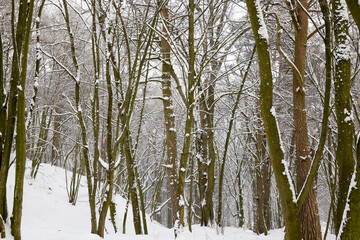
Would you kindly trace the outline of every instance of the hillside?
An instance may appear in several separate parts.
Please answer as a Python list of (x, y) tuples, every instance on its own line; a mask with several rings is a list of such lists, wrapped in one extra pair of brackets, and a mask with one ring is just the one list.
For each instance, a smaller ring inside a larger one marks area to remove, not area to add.
[[(65, 183), (65, 173), (64, 169), (46, 164), (42, 164), (36, 179), (31, 179), (27, 170), (25, 178), (23, 218), (22, 227), (23, 240), (91, 240), (102, 239), (95, 235), (89, 234), (90, 230), (90, 216), (87, 198), (85, 181), (83, 181), (80, 187), (79, 196), (76, 206), (71, 205), (68, 201)], [(259, 239), (274, 240), (283, 238), (283, 233), (280, 229), (271, 231), (269, 236), (258, 236), (249, 230), (234, 228), (226, 228), (224, 235), (218, 235), (215, 229), (209, 228), (205, 228), (195, 225), (192, 233), (188, 232), (187, 229), (183, 231), (178, 239), (184, 239), (188, 240), (192, 239), (201, 240), (209, 239), (218, 240), (222, 239), (231, 240), (247, 239), (245, 240)], [(131, 211), (129, 211), (126, 229), (126, 234), (119, 233), (115, 234), (112, 226), (110, 222), (107, 223), (107, 231), (106, 240), (113, 240), (117, 239), (128, 240), (138, 239), (145, 240), (165, 240), (174, 239), (173, 230), (165, 228), (155, 221), (148, 220), (149, 232), (149, 236), (136, 236), (133, 229)], [(117, 221), (121, 232), (122, 221), (126, 200), (116, 195), (117, 211)], [(12, 209), (12, 195), (10, 194), (13, 190), (14, 184), (14, 168), (12, 167), (9, 174), (8, 190), (9, 194), (9, 209)], [(7, 225), (7, 239), (11, 240), (9, 229)]]

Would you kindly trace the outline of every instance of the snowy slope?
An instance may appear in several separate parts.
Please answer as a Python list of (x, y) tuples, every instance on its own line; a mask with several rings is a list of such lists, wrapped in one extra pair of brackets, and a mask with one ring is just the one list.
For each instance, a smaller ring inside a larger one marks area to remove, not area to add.
[[(71, 205), (68, 201), (65, 185), (65, 174), (64, 169), (48, 165), (43, 163), (40, 168), (37, 178), (34, 180), (29, 177), (30, 172), (26, 171), (24, 190), (24, 204), (23, 208), (22, 237), (23, 240), (95, 240), (102, 239), (95, 235), (89, 234), (90, 230), (90, 217), (85, 180), (83, 177), (78, 200), (76, 206)], [(242, 240), (276, 240), (283, 239), (284, 234), (282, 230), (275, 230), (271, 231), (269, 236), (257, 235), (251, 231), (235, 228), (226, 228), (224, 235), (218, 235), (215, 229), (205, 228), (195, 225), (193, 228), (193, 233), (184, 230), (178, 239), (183, 240)], [(149, 236), (137, 236), (134, 234), (131, 210), (130, 210), (127, 218), (126, 235), (119, 233), (115, 234), (112, 225), (108, 222), (106, 228), (108, 233), (105, 237), (106, 240), (116, 240), (120, 239), (125, 240), (167, 240), (174, 239), (173, 230), (165, 228), (155, 221), (148, 220)], [(126, 202), (122, 197), (116, 196), (117, 210), (117, 217), (118, 227), (121, 233), (122, 220)], [(12, 210), (12, 194), (14, 183), (14, 169), (12, 168), (9, 174), (8, 189), (8, 196), (9, 210)], [(7, 239), (11, 240), (9, 229), (7, 229)]]

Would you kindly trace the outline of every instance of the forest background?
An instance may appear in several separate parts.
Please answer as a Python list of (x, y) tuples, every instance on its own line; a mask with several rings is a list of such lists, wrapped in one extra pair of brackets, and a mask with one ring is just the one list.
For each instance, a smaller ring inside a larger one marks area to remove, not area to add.
[[(127, 198), (126, 211), (132, 211), (135, 234), (148, 234), (146, 214), (170, 228), (174, 227), (176, 237), (185, 226), (191, 231), (193, 224), (216, 227), (220, 233), (227, 226), (247, 227), (259, 234), (285, 226), (285, 239), (323, 239), (331, 231), (341, 239), (358, 239), (360, 235), (360, 207), (356, 204), (360, 199), (360, 167), (359, 116), (360, 83), (358, 75), (360, 68), (359, 45), (360, 5), (356, 0), (285, 0), (281, 1), (237, 0), (142, 1), (94, 0), (21, 0), (17, 1), (3, 0), (0, 5), (0, 231), (5, 238), (5, 224), (10, 224), (14, 239), (20, 240), (24, 175), (27, 161), (31, 162), (31, 177), (35, 179), (42, 162), (66, 168), (69, 176), (65, 182), (70, 203), (76, 205), (81, 175), (86, 177), (91, 227), (90, 232), (104, 238), (106, 217), (110, 217), (116, 232), (118, 227), (114, 194)], [(16, 169), (13, 207), (11, 217), (7, 205), (7, 185), (9, 168), (13, 163)], [(321, 223), (325, 223), (325, 232), (321, 233)]]

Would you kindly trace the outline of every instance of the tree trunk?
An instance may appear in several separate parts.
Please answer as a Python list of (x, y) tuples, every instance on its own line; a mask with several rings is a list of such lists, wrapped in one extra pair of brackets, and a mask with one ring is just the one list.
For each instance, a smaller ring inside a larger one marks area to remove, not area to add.
[(195, 33), (194, 26), (195, 3), (194, 0), (189, 0), (189, 34), (188, 38), (189, 54), (189, 62), (188, 85), (187, 94), (188, 98), (185, 128), (184, 140), (183, 147), (180, 160), (179, 172), (178, 191), (178, 197), (179, 227), (186, 225), (184, 220), (185, 216), (185, 192), (184, 194), (185, 185), (186, 169), (190, 151), (191, 133), (192, 126), (193, 120), (194, 96), (195, 86), (195, 56), (194, 37)]
[(300, 221), (298, 215), (298, 208), (291, 187), (292, 183), (288, 175), (283, 173), (287, 171), (284, 158), (284, 153), (282, 149), (280, 137), (275, 116), (275, 109), (273, 106), (273, 95), (272, 97), (273, 82), (270, 56), (269, 51), (268, 36), (261, 8), (258, 0), (246, 0), (246, 2), (255, 39), (259, 61), (260, 81), (260, 102), (261, 112), (267, 137), (271, 160), (282, 206), (285, 224), (285, 240), (298, 240), (302, 239), (302, 236), (300, 228)]
[(0, 233), (1, 235), (0, 236), (2, 239), (6, 237), (5, 227), (4, 222), (0, 214)]
[(7, 173), (6, 176), (3, 172), (3, 167), (5, 170), (5, 160), (3, 157), (4, 146), (6, 129), (6, 95), (4, 94), (4, 90), (6, 85), (4, 76), (3, 53), (2, 35), (0, 30), (0, 122), (4, 124), (0, 124), (0, 181), (0, 218), (4, 217), (6, 222), (7, 215), (6, 202), (6, 185)]
[(163, 25), (162, 32), (161, 43), (162, 65), (162, 90), (163, 98), (164, 114), (166, 137), (167, 165), (168, 165), (167, 169), (169, 178), (169, 185), (171, 201), (172, 213), (172, 220), (174, 225), (177, 218), (178, 207), (177, 188), (177, 169), (178, 165), (177, 160), (177, 136), (175, 124), (175, 118), (173, 100), (172, 92), (171, 87), (171, 78), (170, 74), (171, 70), (170, 59), (170, 46), (168, 42), (168, 34), (169, 20), (167, 4), (165, 5), (161, 0), (162, 8)]
[[(306, 180), (311, 164), (311, 160), (309, 144), (306, 111), (304, 83), (305, 79), (306, 50), (308, 26), (308, 17), (303, 8), (308, 10), (309, 6), (308, 0), (300, 0), (295, 10), (296, 23), (294, 23), (295, 33), (295, 56), (294, 63), (297, 70), (293, 70), (293, 110), (294, 128), (295, 132), (294, 137), (296, 148), (297, 182), (298, 193), (300, 192), (303, 185)], [(313, 185), (311, 188), (310, 192), (303, 205), (300, 212), (300, 222), (302, 235), (305, 240), (321, 240), (321, 229), (316, 196), (316, 192)], [(302, 7), (298, 5), (302, 3)]]
[[(352, 119), (351, 101), (350, 94), (351, 79), (350, 72), (351, 65), (350, 58), (350, 45), (348, 33), (349, 23), (347, 13), (348, 9), (343, 0), (332, 0), (333, 13), (334, 19), (335, 50), (334, 54), (335, 66), (335, 107), (338, 129), (338, 133), (336, 155), (336, 161), (338, 165), (339, 179), (338, 184), (339, 188), (337, 196), (337, 205), (335, 215), (335, 231), (337, 235), (343, 239), (349, 239), (358, 238), (360, 235), (352, 235), (353, 229), (350, 228), (351, 224), (347, 225), (344, 221), (344, 215), (346, 216), (347, 212), (344, 212), (348, 199), (348, 192), (352, 190), (350, 185), (355, 165), (353, 153), (353, 143), (354, 127)], [(343, 236), (341, 230), (343, 231), (344, 235), (351, 237), (349, 238), (342, 238)], [(358, 194), (355, 192), (353, 196)], [(353, 212), (350, 205), (351, 212)]]
[[(96, 0), (91, 0), (92, 16), (92, 52), (94, 72), (94, 89), (92, 107), (93, 134), (94, 141), (93, 146), (94, 150), (94, 154), (92, 166), (93, 170), (92, 172), (93, 176), (93, 185), (91, 195), (89, 195), (89, 201), (91, 207), (95, 207), (96, 197), (96, 193), (98, 188), (99, 176), (99, 169), (98, 171), (100, 152), (99, 148), (100, 144), (99, 136), (100, 130), (100, 106), (99, 94), (100, 68), (100, 48), (97, 43), (98, 41), (98, 35), (96, 21)], [(97, 230), (96, 221), (96, 214), (92, 213), (92, 223), (91, 232), (95, 234)]]
[(209, 216), (207, 209), (206, 197), (206, 193), (208, 181), (208, 164), (207, 166), (208, 160), (208, 140), (206, 130), (206, 121), (207, 123), (206, 115), (205, 98), (205, 94), (201, 94), (199, 101), (200, 101), (199, 112), (198, 126), (199, 130), (197, 131), (196, 142), (196, 155), (198, 167), (198, 185), (200, 201), (201, 217), (200, 222), (201, 220), (201, 226), (208, 226)]
[[(17, 113), (17, 124), (16, 129), (17, 133), (16, 138), (16, 158), (15, 177), (14, 196), (13, 209), (11, 223), (11, 232), (14, 237), (14, 240), (21, 240), (21, 225), (22, 215), (23, 193), (23, 187), (26, 164), (26, 125), (25, 102), (25, 87), (27, 71), (27, 65), (28, 53), (32, 20), (34, 5), (34, 0), (29, 1), (31, 2), (21, 1), (20, 5), (20, 10), (25, 3), (27, 8), (24, 5), (23, 11), (19, 10), (19, 14), (23, 14), (27, 13), (27, 18), (25, 22), (24, 21), (26, 31), (22, 49), (21, 50), (21, 68), (20, 81), (17, 87), (18, 98)], [(28, 7), (26, 3), (30, 3), (29, 4)]]
[(133, 221), (136, 235), (137, 234), (142, 234), (141, 220), (140, 215), (140, 210), (139, 206), (138, 197), (135, 180), (134, 163), (134, 161), (131, 152), (131, 145), (130, 134), (128, 129), (124, 129), (125, 133), (124, 140), (125, 141), (124, 146), (124, 152), (125, 156), (128, 175), (128, 183), (133, 213)]
[(106, 170), (107, 174), (106, 181), (107, 188), (104, 202), (100, 212), (99, 220), (98, 225), (98, 235), (103, 238), (104, 234), (106, 218), (108, 211), (112, 202), (113, 189), (114, 185), (114, 173), (115, 169), (114, 168), (113, 149), (112, 138), (113, 140), (112, 133), (112, 123), (113, 101), (113, 94), (111, 78), (110, 65), (110, 54), (108, 54), (111, 49), (107, 49), (106, 60), (106, 82), (108, 98), (108, 105), (106, 123), (106, 137), (107, 141), (106, 148), (106, 152), (108, 167)]
[[(0, 174), (0, 214), (5, 222), (8, 217), (6, 195), (6, 189), (10, 158), (13, 140), (17, 112), (16, 111), (18, 98), (17, 89), (20, 82), (20, 62), (25, 36), (27, 16), (26, 15), (26, 1), (22, 0), (19, 8), (18, 21), (16, 28), (16, 35), (12, 37), (14, 38), (13, 47), (14, 49), (11, 70), (10, 90), (8, 98), (7, 109), (7, 113), (5, 113), (5, 119), (7, 114), (7, 118), (5, 121), (3, 143), (2, 141), (3, 146), (1, 159)], [(11, 25), (15, 30), (15, 13), (16, 9), (12, 8)], [(6, 109), (2, 109), (2, 111), (6, 111)]]
[(237, 205), (236, 203), (238, 214), (238, 227), (242, 228), (244, 224), (244, 215), (243, 200), (242, 185), (241, 176), (241, 172), (242, 166), (241, 168), (241, 163), (239, 164), (240, 166), (237, 175), (237, 181), (238, 193), (238, 197), (237, 195), (238, 200)]
[(271, 225), (270, 204), (270, 160), (266, 153), (266, 138), (263, 127), (260, 114), (258, 114), (257, 133), (256, 141), (257, 149), (257, 155), (255, 158), (255, 198), (256, 202), (255, 221), (255, 225), (256, 233), (260, 234), (265, 233), (266, 236)]
[(346, 0), (347, 6), (348, 4), (348, 9), (349, 9), (352, 15), (354, 20), (358, 27), (359, 30), (360, 28), (360, 5), (358, 1), (356, 0)]
[(59, 159), (59, 154), (61, 143), (60, 126), (61, 128), (61, 118), (60, 107), (55, 107), (55, 111), (53, 119), (53, 130), (51, 151), (51, 163), (56, 166), (62, 166), (61, 159), (60, 157)]
[(64, 16), (66, 24), (67, 32), (69, 36), (70, 42), (70, 47), (73, 66), (75, 70), (75, 74), (73, 76), (75, 83), (75, 103), (77, 119), (80, 126), (81, 131), (82, 153), (84, 160), (86, 173), (87, 185), (88, 190), (90, 211), (91, 219), (91, 232), (96, 233), (97, 226), (96, 219), (96, 208), (94, 199), (92, 196), (94, 186), (92, 179), (91, 165), (89, 157), (89, 149), (87, 141), (87, 135), (86, 128), (83, 116), (80, 98), (80, 71), (76, 55), (74, 37), (70, 27), (70, 20), (67, 5), (67, 0), (63, 0)]
[(352, 192), (349, 197), (349, 210), (346, 214), (346, 222), (342, 223), (343, 227), (342, 229), (342, 233), (339, 238), (343, 240), (354, 239), (359, 239), (360, 233), (360, 203), (359, 205), (360, 199), (360, 144), (360, 135), (358, 135), (357, 144), (357, 151), (356, 149), (357, 160), (355, 174), (352, 180), (356, 182), (356, 187), (351, 187), (353, 188), (348, 190)]

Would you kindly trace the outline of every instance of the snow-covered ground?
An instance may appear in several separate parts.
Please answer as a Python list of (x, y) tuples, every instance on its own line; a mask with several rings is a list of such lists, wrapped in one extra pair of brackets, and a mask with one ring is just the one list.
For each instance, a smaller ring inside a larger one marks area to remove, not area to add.
[[(24, 191), (24, 199), (22, 229), (22, 240), (97, 240), (102, 239), (96, 235), (90, 234), (90, 217), (85, 180), (84, 177), (80, 190), (77, 204), (74, 206), (68, 203), (68, 199), (65, 184), (65, 173), (64, 169), (48, 165), (43, 163), (35, 180), (29, 177), (30, 172), (27, 170), (25, 178)], [(125, 240), (169, 240), (174, 239), (174, 230), (165, 228), (155, 221), (148, 220), (148, 225), (149, 235), (135, 235), (132, 220), (131, 207), (127, 217), (126, 234), (122, 234), (122, 222), (126, 201), (122, 198), (116, 195), (117, 213), (117, 219), (119, 232), (115, 235), (111, 222), (107, 222), (107, 233), (105, 237), (106, 240), (116, 240), (120, 239)], [(259, 236), (248, 230), (230, 227), (226, 228), (223, 235), (218, 235), (216, 229), (210, 228), (206, 228), (194, 225), (192, 234), (185, 228), (177, 239), (184, 240), (245, 240), (278, 240), (283, 239), (284, 234), (282, 230), (272, 230), (268, 236), (261, 235)], [(9, 213), (12, 209), (12, 194), (14, 186), (14, 169), (12, 168), (9, 174), (8, 189), (8, 193)], [(11, 240), (9, 227), (7, 225), (7, 240)], [(334, 239), (332, 235), (329, 239)]]

